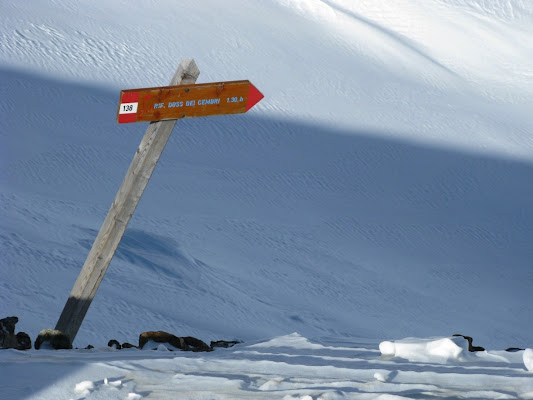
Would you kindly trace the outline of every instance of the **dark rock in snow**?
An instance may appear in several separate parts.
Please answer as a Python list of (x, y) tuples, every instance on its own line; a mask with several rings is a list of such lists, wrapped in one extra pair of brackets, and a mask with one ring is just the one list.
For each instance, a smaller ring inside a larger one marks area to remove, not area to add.
[(23, 332), (20, 332), (16, 334), (16, 338), (18, 343), (17, 349), (20, 350), (26, 350), (31, 349), (32, 345), (32, 342), (30, 337), (27, 333)]
[(468, 348), (470, 352), (485, 351), (485, 348), (484, 348), (480, 346), (473, 346), (472, 343), (473, 340), (472, 337), (467, 336), (459, 334), (455, 334), (452, 336), (460, 336), (467, 340), (469, 348)]
[(10, 333), (6, 330), (4, 330), (0, 325), (0, 348), (4, 349), (13, 348), (17, 348), (18, 344), (18, 342), (16, 336)]
[(197, 352), (202, 351), (212, 351), (212, 348), (199, 339), (192, 337), (178, 337), (165, 331), (151, 331), (147, 332), (143, 332), (139, 337), (139, 348), (144, 349), (145, 345), (150, 341), (163, 344), (168, 344), (175, 348), (185, 351), (193, 351)]
[(21, 350), (31, 349), (31, 340), (28, 334), (24, 332), (20, 332), (15, 335), (15, 326), (18, 321), (18, 317), (12, 316), (14, 317), (9, 317), (0, 319), (0, 348), (6, 349), (11, 348)]
[(118, 341), (113, 339), (108, 342), (108, 347), (114, 348), (118, 350), (121, 350), (122, 348), (121, 344)]
[(185, 350), (185, 346), (182, 339), (172, 334), (162, 331), (147, 331), (149, 332), (144, 332), (140, 334), (139, 339), (139, 348), (144, 350), (144, 346), (150, 341), (158, 343), (163, 343), (163, 344), (167, 343), (174, 347), (179, 348), (177, 349)]
[(121, 345), (118, 341), (113, 339), (108, 342), (108, 346), (114, 348), (118, 350), (124, 349), (135, 348), (139, 348), (131, 343), (125, 342)]
[(243, 342), (239, 341), (231, 341), (219, 340), (217, 341), (211, 341), (210, 345), (212, 349), (213, 348), (220, 347), (225, 348), (229, 348), (235, 346), (235, 345)]
[(514, 347), (510, 347), (505, 350), (505, 351), (510, 352), (516, 352), (525, 350), (526, 349)]
[(187, 351), (200, 352), (212, 351), (213, 349), (204, 342), (202, 340), (192, 337), (189, 336), (187, 337), (180, 338), (184, 340), (184, 341), (186, 348)]
[(35, 349), (39, 349), (43, 347), (55, 349), (72, 349), (72, 345), (70, 341), (69, 337), (62, 332), (57, 330), (45, 329), (40, 332), (36, 340), (34, 345)]
[(0, 327), (1, 331), (6, 332), (12, 335), (15, 335), (15, 326), (18, 322), (19, 321), (18, 317), (14, 316), (10, 317), (8, 317), (1, 319), (0, 320)]

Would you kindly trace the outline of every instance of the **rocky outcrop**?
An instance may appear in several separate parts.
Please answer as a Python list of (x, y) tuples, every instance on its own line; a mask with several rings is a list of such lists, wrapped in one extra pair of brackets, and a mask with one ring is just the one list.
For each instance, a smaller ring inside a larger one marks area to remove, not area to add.
[(139, 337), (139, 348), (144, 350), (148, 343), (153, 343), (168, 344), (167, 348), (170, 350), (178, 349), (184, 351), (191, 351), (195, 352), (208, 351), (212, 351), (212, 348), (199, 339), (190, 336), (186, 337), (179, 337), (164, 331), (151, 331), (147, 332), (143, 332)]
[(472, 337), (467, 336), (459, 334), (455, 334), (452, 336), (460, 336), (467, 340), (468, 342), (468, 350), (471, 352), (485, 351), (485, 348), (484, 348), (480, 346), (473, 346), (472, 341), (473, 343), (473, 341)]
[(229, 348), (235, 346), (235, 345), (243, 342), (239, 341), (233, 341), (220, 340), (216, 341), (211, 341), (210, 343), (210, 347), (214, 349), (215, 348), (219, 347), (220, 348)]
[(68, 336), (61, 331), (49, 329), (45, 329), (40, 332), (36, 340), (34, 345), (35, 349), (45, 348), (50, 349), (72, 349), (72, 344)]
[(108, 342), (108, 347), (109, 347), (113, 348), (117, 350), (121, 350), (122, 348), (121, 344), (117, 341), (117, 340), (113, 339)]
[(26, 350), (31, 349), (32, 345), (32, 342), (30, 336), (24, 332), (18, 332), (16, 335), (16, 340), (17, 338), (18, 345), (17, 349), (22, 350)]
[(504, 350), (507, 352), (516, 352), (525, 350), (525, 349), (517, 347), (510, 347)]
[[(190, 336), (181, 337), (162, 331), (150, 331), (141, 333), (139, 337), (139, 347), (127, 342), (121, 344), (116, 340), (110, 340), (107, 345), (118, 350), (130, 348), (147, 349), (155, 349), (161, 344), (171, 351), (176, 350), (198, 352), (207, 352), (212, 351), (216, 348), (230, 348), (242, 341), (228, 341), (224, 340), (212, 341), (209, 346), (203, 341), (197, 338)], [(31, 349), (32, 345), (31, 337), (24, 332), (15, 333), (15, 326), (19, 320), (17, 316), (0, 319), (0, 349), (12, 348), (22, 350)], [(50, 329), (45, 329), (40, 332), (34, 344), (35, 350), (44, 349), (72, 349), (73, 347), (69, 337), (61, 331)], [(89, 345), (84, 349), (90, 349), (94, 347)]]
[(186, 347), (185, 351), (202, 352), (206, 352), (214, 350), (204, 342), (202, 340), (189, 336), (181, 338), (185, 341), (184, 342)]
[(21, 350), (26, 350), (31, 348), (31, 340), (28, 334), (24, 332), (20, 332), (15, 335), (15, 326), (19, 319), (15, 316), (0, 319), (0, 349), (4, 349), (11, 348)]

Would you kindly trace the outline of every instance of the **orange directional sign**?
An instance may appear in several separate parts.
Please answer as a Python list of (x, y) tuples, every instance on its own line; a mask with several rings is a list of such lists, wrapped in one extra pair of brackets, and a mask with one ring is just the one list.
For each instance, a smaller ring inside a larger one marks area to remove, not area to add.
[(124, 90), (120, 94), (119, 108), (117, 114), (117, 122), (122, 123), (141, 122), (229, 114), (243, 113), (249, 110), (265, 96), (248, 80), (235, 81), (173, 86)]

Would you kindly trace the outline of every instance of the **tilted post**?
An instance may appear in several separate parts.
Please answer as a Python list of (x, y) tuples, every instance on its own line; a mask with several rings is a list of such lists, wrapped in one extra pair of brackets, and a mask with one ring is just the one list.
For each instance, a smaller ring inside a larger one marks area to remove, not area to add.
[[(73, 342), (94, 297), (133, 214), (175, 125), (176, 120), (164, 120), (150, 123), (122, 183), (97, 236), (57, 323), (56, 329), (66, 334)], [(200, 72), (193, 59), (182, 61), (170, 83), (170, 86), (184, 84), (194, 84)]]

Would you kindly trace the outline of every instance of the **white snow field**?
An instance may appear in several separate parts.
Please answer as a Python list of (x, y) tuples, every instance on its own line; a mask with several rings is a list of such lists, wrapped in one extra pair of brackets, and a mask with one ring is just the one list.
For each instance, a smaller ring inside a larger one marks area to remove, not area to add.
[[(439, 355), (428, 355), (421, 361), (419, 350), (404, 351), (412, 360), (381, 355), (376, 342), (351, 338), (347, 340), (315, 342), (295, 333), (269, 340), (235, 346), (230, 349), (220, 349), (209, 353), (171, 352), (162, 347), (155, 351), (142, 351), (134, 349), (116, 351), (104, 348), (88, 350), (49, 350), (31, 351), (3, 350), (1, 356), (2, 368), (10, 379), (9, 384), (2, 389), (3, 398), (14, 399), (30, 398), (43, 399), (262, 399), (305, 400), (372, 399), (386, 400), (443, 398), (448, 399), (533, 399), (533, 376), (524, 370), (520, 354), (500, 351), (454, 355), (452, 349), (440, 343), (433, 347), (434, 352), (440, 350)], [(420, 346), (425, 340), (410, 339), (410, 344)], [(437, 341), (452, 341), (445, 337)], [(459, 341), (457, 347), (465, 349)]]
[[(249, 79), (266, 97), (245, 115), (179, 120), (73, 345), (97, 347), (92, 350), (0, 350), (0, 399), (266, 398), (270, 399), (533, 398), (533, 244), (533, 2), (526, 0), (298, 0), (110, 1), (96, 0), (32, 2), (0, 1), (0, 318), (18, 315), (17, 331), (26, 331), (34, 341), (40, 329), (53, 328), (148, 124), (116, 124), (119, 90), (167, 85), (181, 59), (194, 58), (201, 72), (197, 83)], [(158, 330), (205, 340), (243, 340), (243, 344), (209, 353), (124, 350), (105, 350), (108, 339), (135, 343), (140, 332)], [(456, 333), (469, 335), (488, 352), (470, 353)], [(503, 352), (509, 346), (526, 350)]]

